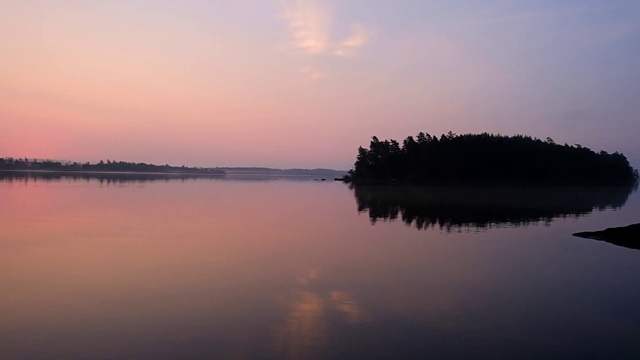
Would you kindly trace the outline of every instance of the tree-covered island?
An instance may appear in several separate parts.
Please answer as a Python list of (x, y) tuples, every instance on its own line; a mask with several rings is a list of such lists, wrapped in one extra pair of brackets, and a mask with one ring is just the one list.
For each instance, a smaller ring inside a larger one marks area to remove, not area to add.
[(380, 140), (374, 136), (368, 149), (360, 147), (354, 167), (343, 180), (356, 183), (387, 183), (392, 182), (449, 185), (489, 185), (512, 184), (535, 185), (631, 185), (638, 183), (638, 171), (632, 168), (624, 155), (620, 153), (595, 152), (580, 145), (557, 144), (550, 138), (543, 140), (522, 135), (507, 136), (484, 133), (459, 135), (450, 132), (439, 137), (420, 132), (416, 138), (409, 136), (401, 144), (394, 140)]
[(159, 165), (108, 160), (95, 163), (90, 163), (66, 162), (50, 160), (42, 160), (23, 158), (9, 158), (0, 158), (0, 171), (44, 171), (67, 172), (104, 172), (137, 173), (172, 174), (222, 175), (226, 174), (223, 170), (215, 168), (187, 167), (183, 166)]

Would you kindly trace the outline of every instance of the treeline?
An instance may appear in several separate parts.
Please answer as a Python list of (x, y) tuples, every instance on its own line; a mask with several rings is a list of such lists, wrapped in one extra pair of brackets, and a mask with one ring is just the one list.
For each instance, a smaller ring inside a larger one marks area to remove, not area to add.
[(106, 162), (101, 160), (97, 163), (88, 163), (68, 162), (64, 163), (59, 161), (30, 159), (26, 158), (0, 158), (0, 170), (43, 171), (80, 171), (103, 172), (127, 172), (150, 173), (184, 173), (214, 175), (223, 175), (225, 171), (215, 168), (208, 168), (162, 165), (107, 160)]
[[(132, 183), (143, 183), (161, 181), (167, 182), (172, 181), (191, 181), (196, 179), (209, 178), (210, 175), (194, 173), (155, 173), (133, 172), (115, 172), (75, 171), (0, 171), (0, 182), (12, 183), (45, 182), (45, 183), (66, 181), (77, 182), (82, 181), (86, 182), (95, 181), (105, 185)], [(213, 176), (217, 179), (224, 179), (224, 176)]]
[(261, 167), (221, 167), (220, 169), (224, 170), (227, 175), (261, 175), (284, 176), (316, 176), (337, 177), (341, 177), (345, 175), (347, 171), (328, 169), (323, 168), (307, 169), (294, 168), (286, 169), (281, 169)]
[(443, 184), (500, 184), (589, 185), (630, 185), (638, 182), (638, 171), (633, 169), (624, 155), (617, 152), (610, 154), (603, 151), (598, 153), (580, 145), (558, 145), (550, 138), (543, 140), (521, 135), (509, 136), (495, 135), (486, 133), (458, 135), (451, 132), (439, 137), (420, 132), (416, 138), (409, 136), (400, 144), (394, 139), (381, 141), (374, 135), (368, 149), (360, 147), (354, 167), (345, 180), (355, 182), (396, 182)]

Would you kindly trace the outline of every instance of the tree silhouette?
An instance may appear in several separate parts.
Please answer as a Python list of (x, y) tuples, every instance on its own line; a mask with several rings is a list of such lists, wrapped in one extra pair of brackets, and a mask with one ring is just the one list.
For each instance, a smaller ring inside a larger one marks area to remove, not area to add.
[(187, 167), (183, 166), (179, 167), (167, 165), (159, 165), (107, 160), (106, 162), (102, 160), (95, 164), (87, 163), (81, 164), (76, 162), (63, 164), (62, 162), (49, 160), (29, 162), (27, 158), (21, 159), (9, 158), (0, 158), (0, 171), (4, 170), (41, 171), (89, 171), (147, 173), (185, 173), (205, 175), (224, 175), (224, 170), (212, 168)]
[(630, 185), (638, 182), (638, 172), (632, 168), (624, 155), (617, 152), (612, 154), (602, 151), (597, 153), (579, 144), (573, 146), (556, 144), (550, 137), (544, 141), (524, 135), (507, 136), (484, 133), (459, 135), (449, 132), (439, 137), (420, 132), (415, 139), (411, 136), (407, 137), (400, 146), (396, 140), (380, 140), (374, 135), (368, 149), (359, 147), (356, 161), (346, 180), (354, 182), (399, 182), (445, 184), (531, 184), (564, 185)]

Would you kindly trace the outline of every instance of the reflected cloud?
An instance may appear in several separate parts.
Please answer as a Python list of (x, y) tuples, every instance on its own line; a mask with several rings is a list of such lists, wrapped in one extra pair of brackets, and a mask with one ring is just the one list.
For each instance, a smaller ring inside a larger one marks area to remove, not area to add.
[(276, 331), (276, 348), (278, 352), (283, 358), (292, 359), (296, 359), (309, 358), (311, 353), (315, 353), (314, 348), (322, 347), (326, 343), (327, 327), (327, 320), (325, 316), (325, 304), (322, 298), (318, 294), (308, 291), (304, 291), (297, 294), (297, 297), (290, 303), (289, 312), (286, 318), (285, 323), (281, 328)]
[(615, 209), (623, 207), (632, 191), (633, 187), (507, 187), (501, 188), (391, 186), (351, 185), (359, 211), (368, 213), (372, 225), (379, 221), (394, 221), (399, 218), (407, 225), (413, 225), (419, 229), (437, 228), (447, 231), (473, 228), (477, 229), (506, 226), (514, 227), (525, 226), (542, 222), (549, 223), (555, 218), (564, 217), (580, 217), (596, 210)]
[(370, 320), (368, 316), (350, 293), (345, 291), (331, 291), (329, 295), (332, 308), (346, 315), (346, 322), (351, 325), (361, 323)]
[(318, 272), (315, 270), (311, 269), (306, 273), (302, 275), (301, 275), (296, 278), (296, 283), (300, 284), (301, 285), (308, 285), (314, 282), (318, 279)]
[[(303, 288), (293, 292), (285, 304), (287, 309), (284, 323), (274, 331), (274, 344), (279, 357), (287, 359), (311, 359), (313, 354), (318, 354), (320, 350), (328, 341), (330, 327), (341, 324), (354, 325), (368, 321), (370, 317), (360, 305), (352, 294), (343, 290), (320, 291), (314, 290), (316, 284), (320, 279), (318, 271), (311, 269), (295, 277), (295, 282)], [(337, 313), (341, 316), (330, 316)]]

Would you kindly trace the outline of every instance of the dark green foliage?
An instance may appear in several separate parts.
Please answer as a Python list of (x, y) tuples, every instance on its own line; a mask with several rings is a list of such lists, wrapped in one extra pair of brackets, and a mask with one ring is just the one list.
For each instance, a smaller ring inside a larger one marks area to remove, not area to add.
[(44, 171), (77, 171), (100, 172), (165, 173), (189, 173), (213, 175), (223, 175), (224, 171), (219, 169), (211, 168), (201, 168), (187, 167), (183, 166), (179, 167), (167, 165), (158, 165), (142, 163), (136, 163), (108, 160), (105, 162), (102, 160), (95, 164), (85, 163), (83, 164), (75, 162), (71, 163), (64, 163), (57, 161), (46, 160), (42, 161), (35, 160), (31, 161), (27, 159), (0, 158), (0, 170)]
[(355, 164), (349, 175), (349, 180), (356, 182), (388, 182), (392, 181), (416, 183), (445, 184), (544, 184), (567, 185), (626, 185), (638, 183), (638, 172), (631, 167), (625, 156), (619, 153), (595, 152), (583, 146), (558, 145), (550, 137), (544, 141), (524, 135), (506, 136), (485, 133), (458, 135), (451, 132), (439, 138), (420, 132), (415, 139), (411, 136), (405, 139), (401, 147), (396, 140), (381, 140), (374, 136), (368, 149), (360, 147)]

